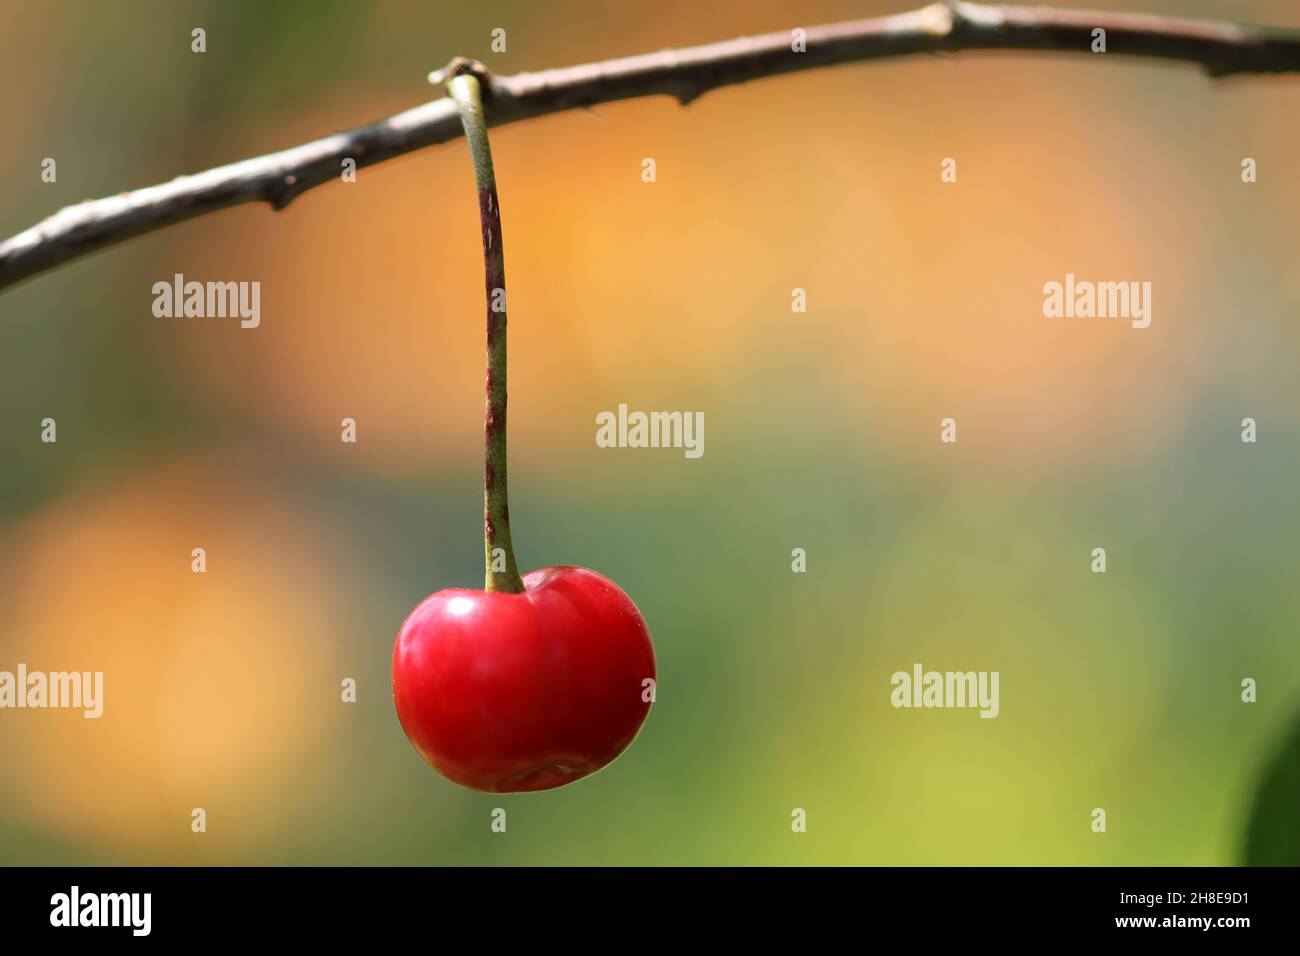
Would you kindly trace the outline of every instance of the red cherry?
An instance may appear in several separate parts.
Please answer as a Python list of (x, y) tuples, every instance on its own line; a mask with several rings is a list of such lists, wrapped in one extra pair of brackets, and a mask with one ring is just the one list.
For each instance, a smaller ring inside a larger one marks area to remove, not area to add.
[(408, 738), (427, 761), (453, 782), (484, 792), (522, 792), (555, 788), (596, 772), (614, 760), (633, 741), (649, 711), (655, 668), (653, 644), (641, 614), (628, 596), (605, 576), (581, 567), (551, 567), (524, 575), (524, 593), (449, 588), (430, 595), (408, 616), (397, 636), (393, 660), (393, 687), (397, 713)]

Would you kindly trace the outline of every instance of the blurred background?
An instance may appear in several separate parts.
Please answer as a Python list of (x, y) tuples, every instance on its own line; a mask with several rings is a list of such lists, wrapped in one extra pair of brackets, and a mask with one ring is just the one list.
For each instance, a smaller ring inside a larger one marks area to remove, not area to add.
[[(389, 682), (392, 642), (406, 613), (435, 589), (481, 585), (482, 269), (471, 167), (462, 141), (361, 170), (356, 183), (321, 186), (277, 215), (261, 204), (220, 212), (102, 252), (0, 294), (0, 669), (104, 670), (106, 712), (0, 711), (0, 864), (1235, 864), (1245, 860), (1256, 799), (1300, 717), (1297, 467), (1300, 463), (1298, 79), (1210, 81), (1190, 66), (1066, 55), (970, 54), (842, 66), (719, 90), (684, 108), (669, 98), (638, 99), (494, 130), (511, 303), (511, 512), (520, 568), (582, 563), (617, 580), (645, 613), (660, 659), (657, 704), (630, 752), (597, 777), (542, 795), (485, 796), (455, 787), (422, 763), (395, 720)], [(423, 77), (458, 53), (511, 73), (909, 9), (908, 1), (707, 3), (118, 2), (0, 0), (1, 235), (12, 235), (65, 205), (270, 151), (400, 111), (435, 96)], [(889, 675), (918, 661), (935, 670), (1000, 670), (1001, 716), (891, 708)], [(1042, 285), (1065, 276), (1152, 282), (1153, 324), (1043, 318)], [(152, 318), (153, 282), (185, 278), (262, 282), (262, 325)], [(595, 447), (595, 414), (618, 407), (705, 412), (705, 454)], [(1282, 0), (1093, 0), (1091, 6), (1300, 26), (1296, 4)], [(1295, 836), (1298, 800), (1282, 791), (1269, 825)], [(940, 419), (958, 420), (958, 444), (939, 444)], [(942, 158), (958, 159), (958, 184), (939, 183)], [(1092, 548), (1107, 548), (1109, 572), (1089, 573)], [(492, 808), (507, 808), (508, 834), (489, 832)], [(1259, 421), (1259, 444), (1240, 442), (1243, 417)], [(358, 444), (340, 442), (341, 418), (357, 419)], [(190, 573), (193, 547), (207, 548), (208, 573)], [(1240, 702), (1242, 678), (1258, 680), (1258, 703)], [(190, 832), (191, 808), (207, 810), (208, 833)], [(1245, 156), (1258, 160), (1259, 183), (1240, 182)], [(57, 419), (58, 444), (39, 441), (44, 417)], [(207, 29), (207, 53), (190, 52), (193, 27)], [(807, 290), (807, 313), (791, 314), (792, 288)], [(507, 29), (507, 52), (490, 52), (492, 28)], [(40, 182), (43, 158), (57, 159), (58, 182)], [(790, 832), (793, 807), (807, 810), (807, 833)], [(807, 574), (791, 573), (794, 547), (807, 549)], [(1108, 833), (1091, 832), (1092, 808), (1106, 809)], [(344, 677), (358, 681), (356, 704), (339, 700)], [(657, 182), (641, 182), (642, 158), (656, 159)]]

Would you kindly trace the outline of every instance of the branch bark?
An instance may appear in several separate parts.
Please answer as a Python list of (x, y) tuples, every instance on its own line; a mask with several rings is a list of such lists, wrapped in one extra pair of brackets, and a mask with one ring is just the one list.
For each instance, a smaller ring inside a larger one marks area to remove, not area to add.
[[(480, 68), (490, 126), (627, 98), (667, 94), (686, 104), (709, 90), (758, 78), (826, 66), (888, 57), (970, 50), (1018, 50), (1090, 53), (1095, 28), (1106, 30), (1107, 56), (1132, 56), (1198, 63), (1211, 76), (1300, 72), (1300, 31), (1157, 16), (989, 5), (949, 0), (900, 15), (806, 27), (805, 52), (794, 52), (789, 31), (531, 73), (497, 77)], [(178, 222), (244, 203), (264, 201), (279, 211), (304, 191), (339, 177), (344, 159), (355, 159), (358, 169), (462, 135), (458, 109), (450, 98), (441, 98), (388, 118), (295, 147), (144, 188), (71, 206), (0, 244), (0, 290), (105, 246)]]

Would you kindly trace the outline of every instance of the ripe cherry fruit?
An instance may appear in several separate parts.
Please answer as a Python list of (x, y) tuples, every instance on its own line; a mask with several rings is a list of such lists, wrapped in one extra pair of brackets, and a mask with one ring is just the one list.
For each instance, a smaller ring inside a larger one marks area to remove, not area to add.
[(655, 673), (654, 651), (644, 621), (630, 598), (609, 579), (582, 567), (552, 567), (526, 574), (522, 594), (448, 588), (431, 595), (412, 612), (399, 632), (392, 663), (397, 714), (410, 740), (429, 763), (454, 782), (485, 792), (535, 791), (560, 786), (595, 772), (613, 761), (634, 739), (649, 711)]
[(520, 792), (555, 788), (591, 774), (612, 762), (636, 737), (654, 697), (655, 655), (644, 620), (630, 598), (610, 580), (584, 567), (551, 567), (519, 577), (511, 544), (506, 479), (506, 322), (500, 218), (476, 63), (456, 61), (439, 76), (459, 107), (478, 186), (488, 296), (484, 522), (487, 569), (485, 590), (447, 589), (428, 596), (405, 620), (394, 647), (392, 678), (396, 711), (408, 738), (427, 761), (452, 781), (484, 792)]

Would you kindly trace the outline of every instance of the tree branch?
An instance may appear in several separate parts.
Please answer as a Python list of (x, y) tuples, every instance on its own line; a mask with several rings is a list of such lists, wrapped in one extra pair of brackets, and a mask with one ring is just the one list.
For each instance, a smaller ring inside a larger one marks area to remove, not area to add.
[[(806, 28), (805, 52), (793, 52), (790, 31), (538, 72), (496, 77), (482, 70), (486, 106), (492, 126), (621, 99), (668, 93), (685, 105), (708, 90), (757, 78), (826, 66), (887, 57), (969, 50), (1022, 50), (1090, 53), (1095, 28), (1105, 29), (1108, 54), (1183, 61), (1201, 65), (1212, 77), (1240, 74), (1300, 72), (1300, 31), (1146, 15), (986, 5), (947, 0), (910, 13)], [(462, 135), (457, 107), (446, 97), (379, 121), (285, 150), (176, 179), (170, 182), (68, 207), (0, 245), (0, 289), (111, 244), (181, 221), (243, 203), (262, 201), (279, 210), (304, 191), (339, 177), (343, 160), (352, 158), (360, 168)]]

